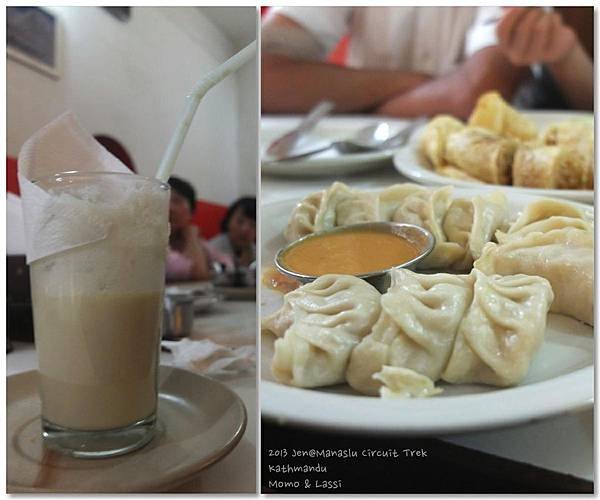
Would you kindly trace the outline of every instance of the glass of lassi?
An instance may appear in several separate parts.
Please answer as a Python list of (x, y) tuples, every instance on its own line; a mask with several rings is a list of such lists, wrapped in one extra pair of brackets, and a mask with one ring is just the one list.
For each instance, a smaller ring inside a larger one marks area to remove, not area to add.
[(35, 338), (39, 364), (40, 390), (42, 406), (42, 431), (45, 446), (76, 457), (101, 458), (119, 455), (139, 448), (150, 441), (156, 432), (157, 378), (164, 283), (164, 268), (168, 237), (169, 187), (157, 180), (132, 174), (97, 172), (68, 172), (37, 180), (33, 183), (50, 195), (42, 220), (38, 221), (34, 245), (58, 239), (64, 249), (31, 262), (31, 277)]

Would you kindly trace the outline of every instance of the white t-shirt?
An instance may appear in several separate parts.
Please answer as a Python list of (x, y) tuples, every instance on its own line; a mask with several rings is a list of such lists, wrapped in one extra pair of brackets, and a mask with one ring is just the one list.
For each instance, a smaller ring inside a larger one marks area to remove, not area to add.
[[(225, 264), (227, 268), (232, 269), (235, 267), (235, 251), (227, 234), (228, 233), (221, 233), (209, 240), (208, 245), (214, 250), (223, 256), (225, 256), (231, 260), (231, 264), (225, 262), (220, 258), (221, 262)], [(255, 258), (256, 253), (255, 245), (252, 245), (252, 251)]]
[(321, 58), (325, 58), (343, 36), (350, 35), (347, 62), (348, 66), (358, 68), (387, 69), (421, 72), (435, 76), (446, 74), (465, 59), (483, 48), (497, 44), (496, 25), (501, 15), (501, 7), (320, 7), (273, 7), (268, 15), (281, 14), (293, 20), (312, 34), (322, 48)]

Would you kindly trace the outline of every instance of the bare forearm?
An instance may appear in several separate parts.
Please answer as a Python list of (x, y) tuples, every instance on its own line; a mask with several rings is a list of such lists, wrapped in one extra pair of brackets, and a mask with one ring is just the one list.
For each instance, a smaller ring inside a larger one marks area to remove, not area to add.
[(208, 258), (204, 249), (200, 243), (194, 242), (187, 247), (184, 253), (192, 260), (191, 275), (190, 277), (195, 280), (205, 280), (210, 278), (210, 272), (208, 262)]
[(421, 74), (388, 70), (352, 69), (321, 62), (294, 60), (284, 56), (268, 54), (262, 56), (262, 107), (264, 112), (305, 112), (323, 99), (332, 100), (336, 105), (336, 110), (342, 112), (371, 110), (395, 94), (406, 92), (429, 80), (429, 76)]
[(397, 96), (382, 105), (377, 111), (379, 114), (410, 118), (421, 116), (433, 116), (437, 114), (445, 113), (453, 115), (460, 118), (465, 118), (469, 115), (466, 110), (468, 106), (465, 102), (463, 92), (454, 89), (455, 85), (451, 85), (449, 79), (443, 78), (427, 83), (409, 92)]
[(471, 112), (479, 95), (490, 90), (497, 90), (507, 99), (511, 98), (518, 84), (526, 74), (527, 70), (515, 68), (493, 46), (477, 53), (451, 73), (425, 83), (410, 91), (395, 97), (378, 108), (377, 112), (389, 115), (407, 117), (414, 117), (423, 115), (430, 116), (442, 113), (448, 113), (460, 118), (466, 119)]
[(578, 109), (593, 110), (594, 102), (593, 67), (593, 63), (579, 44), (576, 44), (572, 51), (561, 61), (547, 65), (549, 69), (560, 88), (572, 106)]

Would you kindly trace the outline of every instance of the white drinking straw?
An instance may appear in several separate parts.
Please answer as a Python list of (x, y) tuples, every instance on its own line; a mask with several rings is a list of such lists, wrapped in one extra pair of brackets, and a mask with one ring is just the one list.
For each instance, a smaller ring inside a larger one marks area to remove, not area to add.
[(187, 104), (181, 119), (172, 137), (159, 166), (156, 178), (163, 182), (167, 181), (173, 172), (174, 166), (194, 116), (200, 102), (207, 92), (226, 77), (239, 69), (256, 54), (256, 41), (254, 41), (223, 63), (203, 77), (192, 91), (186, 98)]

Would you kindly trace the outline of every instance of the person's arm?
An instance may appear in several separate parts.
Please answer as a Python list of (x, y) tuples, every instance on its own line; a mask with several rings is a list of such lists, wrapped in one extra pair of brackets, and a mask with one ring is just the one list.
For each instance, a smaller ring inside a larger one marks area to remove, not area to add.
[(210, 278), (209, 259), (205, 250), (202, 245), (198, 235), (197, 227), (191, 225), (185, 228), (184, 233), (185, 242), (183, 251), (182, 253), (192, 261), (192, 266), (190, 272), (190, 279), (195, 280), (206, 280)]
[(594, 110), (594, 98), (593, 63), (588, 56), (580, 44), (578, 42), (565, 59), (547, 65), (562, 91), (572, 106), (578, 109), (587, 110)]
[(593, 109), (593, 63), (582, 47), (574, 31), (563, 23), (558, 13), (546, 12), (538, 8), (510, 8), (504, 15), (498, 25), (497, 30), (500, 48), (514, 65), (527, 66), (537, 63), (545, 64), (570, 104), (579, 109)]
[(323, 55), (318, 43), (309, 32), (293, 20), (282, 15), (275, 15), (263, 25), (261, 33), (261, 70), (261, 104), (264, 112), (306, 112), (321, 100), (328, 99), (335, 103), (336, 111), (343, 112), (371, 110), (395, 94), (406, 92), (429, 80), (429, 76), (424, 74), (390, 70), (350, 69), (315, 59)]
[(515, 68), (496, 45), (478, 51), (466, 60), (452, 72), (423, 84), (410, 91), (397, 95), (379, 107), (376, 112), (383, 114), (404, 117), (431, 116), (442, 113), (447, 113), (463, 119), (467, 118), (474, 107), (478, 97), (486, 91), (496, 90), (509, 102), (519, 83), (526, 75), (528, 70), (524, 68)]

